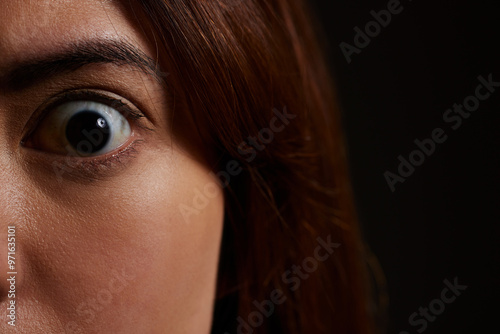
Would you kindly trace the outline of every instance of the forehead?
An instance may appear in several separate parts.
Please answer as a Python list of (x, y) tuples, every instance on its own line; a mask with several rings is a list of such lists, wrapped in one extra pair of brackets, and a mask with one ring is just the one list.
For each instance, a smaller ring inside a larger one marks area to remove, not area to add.
[(118, 1), (101, 0), (17, 0), (15, 1), (0, 1), (0, 13), (2, 13), (2, 20), (0, 20), (0, 58), (0, 69), (16, 61), (20, 61), (44, 54), (72, 42), (101, 37), (117, 37), (126, 38), (147, 52), (147, 47), (137, 32), (128, 12)]

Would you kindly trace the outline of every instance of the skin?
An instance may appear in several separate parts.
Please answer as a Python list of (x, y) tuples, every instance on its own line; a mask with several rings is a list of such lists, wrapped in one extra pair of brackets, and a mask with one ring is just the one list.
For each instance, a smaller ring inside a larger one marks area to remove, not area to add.
[[(197, 190), (214, 181), (201, 154), (202, 150), (192, 122), (180, 119), (172, 122), (168, 89), (150, 76), (128, 65), (96, 64), (81, 67), (77, 70), (41, 80), (28, 88), (14, 92), (5, 87), (0, 88), (0, 309), (4, 313), (10, 303), (7, 258), (7, 226), (16, 226), (16, 327), (9, 326), (5, 316), (0, 323), (0, 333), (210, 333), (224, 209), (221, 187), (211, 187), (215, 195), (186, 219), (179, 208), (183, 203), (191, 207)], [(158, 51), (131, 14), (131, 10), (114, 2), (85, 0), (33, 1), (0, 1), (0, 56), (0, 79), (20, 62), (61, 50), (70, 43), (100, 37), (125, 39), (154, 59)], [(141, 140), (132, 155), (124, 155), (119, 163), (110, 164), (107, 168), (83, 171), (73, 163), (80, 158), (51, 152), (49, 148), (26, 147), (22, 140), (38, 126), (33, 120), (40, 106), (64, 90), (90, 89), (116, 94), (147, 115), (139, 121), (130, 120), (134, 140)], [(65, 163), (68, 169), (56, 169)]]

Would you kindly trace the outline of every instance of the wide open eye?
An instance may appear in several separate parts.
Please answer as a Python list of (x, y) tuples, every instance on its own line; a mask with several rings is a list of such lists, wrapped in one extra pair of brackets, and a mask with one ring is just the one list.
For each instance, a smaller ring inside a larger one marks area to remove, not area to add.
[(46, 115), (27, 141), (28, 146), (41, 150), (56, 153), (86, 157), (99, 155), (114, 151), (126, 143), (132, 134), (129, 122), (120, 112), (106, 104), (92, 101), (71, 101), (59, 105)]

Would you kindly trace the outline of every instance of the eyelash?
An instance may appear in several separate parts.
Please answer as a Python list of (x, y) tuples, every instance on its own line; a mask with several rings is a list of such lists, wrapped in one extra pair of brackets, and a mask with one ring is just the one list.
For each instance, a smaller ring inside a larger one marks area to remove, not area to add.
[[(136, 156), (137, 152), (137, 146), (145, 141), (142, 139), (134, 139), (128, 145), (116, 152), (107, 153), (102, 155), (90, 157), (80, 157), (69, 154), (63, 156), (59, 154), (44, 152), (42, 153), (52, 155), (52, 168), (59, 178), (66, 173), (73, 177), (84, 178), (89, 181), (96, 179), (110, 171), (114, 171), (125, 165), (126, 161)], [(64, 92), (52, 99), (47, 103), (41, 106), (34, 116), (34, 121), (28, 125), (32, 130), (25, 136), (21, 143), (23, 146), (26, 141), (37, 128), (38, 125), (50, 111), (65, 103), (78, 100), (87, 100), (106, 104), (120, 112), (130, 122), (132, 127), (136, 127), (148, 131), (154, 131), (139, 120), (146, 117), (139, 109), (135, 110), (116, 95), (108, 93), (108, 94), (89, 89)], [(116, 98), (109, 96), (110, 95), (115, 95)], [(132, 136), (137, 132), (134, 130)], [(58, 172), (57, 168), (63, 172)]]

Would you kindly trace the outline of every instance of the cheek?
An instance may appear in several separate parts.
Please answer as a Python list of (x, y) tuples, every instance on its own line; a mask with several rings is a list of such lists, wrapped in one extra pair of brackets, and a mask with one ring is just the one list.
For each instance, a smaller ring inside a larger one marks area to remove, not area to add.
[[(157, 327), (163, 331), (171, 326), (171, 332), (194, 325), (192, 319), (198, 319), (207, 326), (211, 316), (223, 222), (223, 196), (220, 188), (214, 188), (215, 181), (209, 176), (208, 171), (193, 161), (178, 154), (174, 154), (160, 158), (151, 156), (147, 165), (135, 168), (120, 178), (102, 185), (91, 185), (70, 191), (64, 190), (56, 196), (39, 196), (38, 205), (31, 205), (29, 212), (25, 212), (26, 222), (20, 226), (18, 233), (19, 250), (22, 254), (23, 278), (23, 293), (27, 299), (37, 299), (46, 311), (33, 310), (34, 314), (50, 311), (65, 326), (89, 329), (97, 326), (101, 329), (126, 332), (133, 323), (134, 329), (150, 331)], [(203, 188), (210, 192), (203, 194)]]

